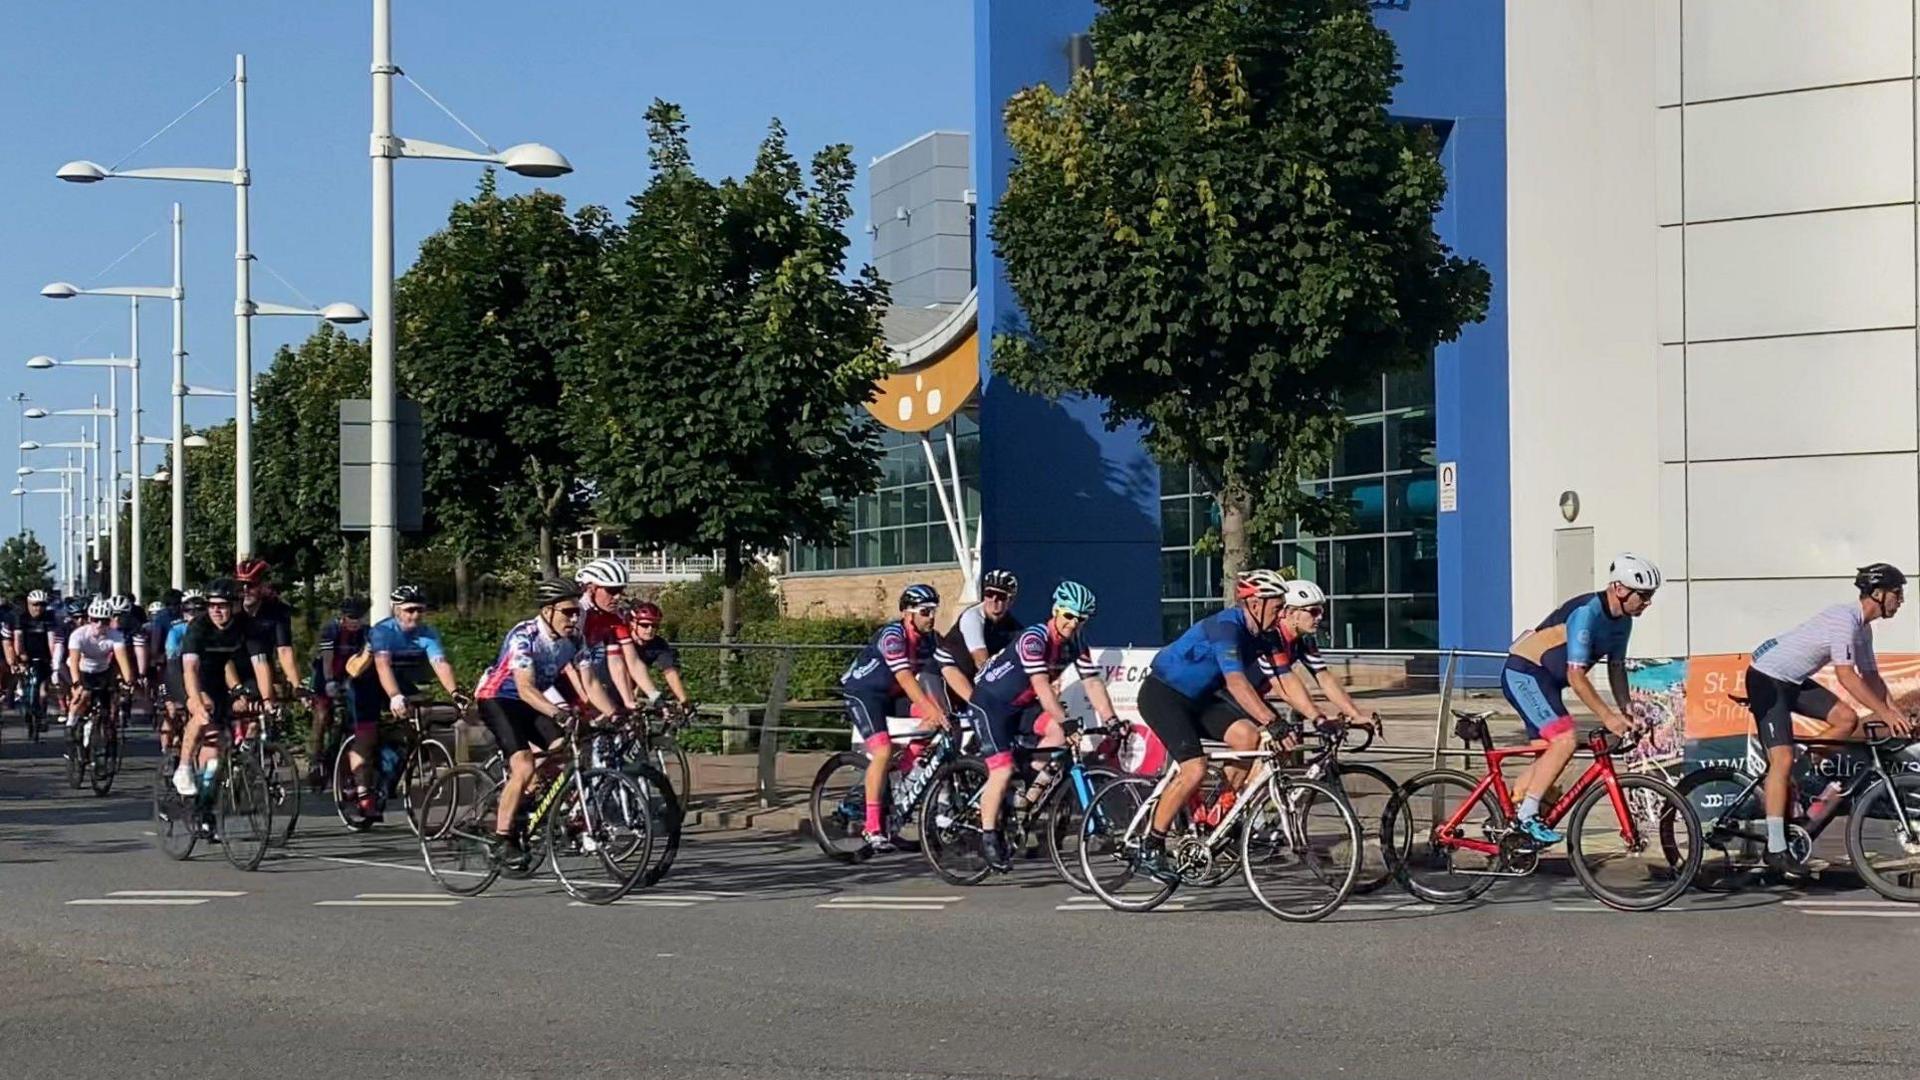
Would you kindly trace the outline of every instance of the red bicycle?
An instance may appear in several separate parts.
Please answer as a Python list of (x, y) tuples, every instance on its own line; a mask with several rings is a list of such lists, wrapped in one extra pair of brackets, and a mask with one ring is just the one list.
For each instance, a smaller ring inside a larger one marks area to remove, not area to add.
[[(1477, 744), (1485, 759), (1486, 775), (1477, 777), (1451, 769), (1431, 769), (1408, 780), (1387, 806), (1382, 819), (1382, 849), (1399, 880), (1418, 898), (1433, 903), (1461, 903), (1479, 896), (1498, 879), (1528, 877), (1540, 867), (1542, 848), (1516, 827), (1516, 807), (1500, 766), (1510, 758), (1539, 756), (1544, 744), (1495, 749), (1485, 722), (1493, 713), (1455, 712), (1455, 733), (1471, 751)], [(1703, 848), (1701, 826), (1692, 805), (1671, 786), (1655, 776), (1617, 772), (1612, 758), (1626, 743), (1598, 727), (1585, 740), (1594, 760), (1541, 818), (1552, 829), (1565, 820), (1567, 855), (1575, 876), (1594, 899), (1619, 910), (1650, 911), (1665, 906), (1686, 891), (1700, 866)]]

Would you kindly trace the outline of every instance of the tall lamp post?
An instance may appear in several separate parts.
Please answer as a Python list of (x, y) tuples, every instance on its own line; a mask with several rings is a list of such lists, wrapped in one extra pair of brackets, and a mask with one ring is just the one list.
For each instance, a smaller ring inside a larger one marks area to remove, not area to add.
[(396, 492), (396, 406), (394, 356), (394, 230), (393, 162), (401, 157), (454, 160), (497, 165), (517, 174), (534, 178), (554, 178), (573, 171), (569, 161), (556, 150), (536, 143), (521, 143), (494, 153), (483, 153), (426, 141), (401, 138), (394, 133), (392, 83), (398, 69), (392, 61), (391, 0), (373, 0), (372, 127), (370, 151), (372, 180), (372, 322), (370, 340), (370, 448), (369, 581), (373, 620), (386, 617), (397, 574), (398, 548)]
[[(95, 439), (82, 439), (83, 474), (96, 478), (105, 473), (111, 475), (119, 472), (119, 449), (116, 438), (111, 444), (111, 473), (100, 467), (100, 451), (102, 444), (98, 438), (97, 423), (100, 418), (107, 417), (117, 431), (117, 410), (98, 406), (96, 397), (96, 405), (89, 407), (51, 410), (36, 406), (28, 409), (23, 414), (26, 419), (41, 419), (51, 416), (92, 417), (95, 421)], [(84, 553), (87, 543), (97, 548), (97, 539), (102, 531), (100, 518), (104, 513), (104, 506), (96, 479), (82, 483), (80, 508), (75, 514), (76, 520), (87, 521), (89, 509), (93, 518), (87, 528), (87, 539), (80, 550)], [(119, 550), (119, 529), (117, 513), (109, 524), (113, 558), (116, 563)], [(85, 455), (91, 452), (95, 468), (90, 471), (84, 469)]]
[[(118, 512), (118, 488), (119, 466), (117, 384), (114, 371), (121, 369), (129, 371), (133, 398), (129, 444), (133, 471), (138, 472), (142, 466), (139, 396), (139, 363), (137, 358), (85, 358), (60, 361), (43, 355), (30, 358), (26, 363), (29, 369), (46, 370), (56, 367), (103, 367), (108, 369), (110, 386), (109, 411), (112, 417), (113, 468), (110, 474), (115, 480), (110, 486), (113, 490), (111, 531), (112, 565), (110, 570), (111, 592), (120, 593), (120, 536)], [(131, 583), (134, 596), (144, 596), (141, 549), (136, 539), (131, 559)], [(135, 484), (131, 497), (131, 530), (137, 539), (142, 534), (139, 490)], [(135, 340), (137, 344), (138, 299), (134, 298)]]
[[(16, 392), (10, 397), (19, 409), (16, 425), (16, 439), (24, 441), (24, 413), (29, 397), (25, 392)], [(16, 534), (24, 538), (26, 530), (24, 524), (24, 495), (30, 493), (23, 490), (15, 493), (17, 514), (17, 523)], [(24, 447), (18, 455), (17, 465), (24, 465)]]
[(37, 467), (22, 465), (15, 471), (21, 479), (38, 474), (56, 474), (62, 477), (62, 486), (58, 488), (32, 489), (16, 489), (15, 494), (58, 493), (62, 496), (60, 549), (61, 575), (64, 590), (70, 594), (78, 591), (78, 579), (81, 575), (80, 566), (85, 557), (76, 543), (78, 529), (82, 528), (80, 506), (74, 496), (74, 482), (85, 470), (72, 464), (72, 454), (67, 454), (67, 465), (58, 467)]
[[(66, 576), (66, 554), (65, 538), (67, 529), (65, 497), (67, 493), (64, 487), (44, 487), (30, 488), (17, 484), (10, 492), (23, 506), (26, 495), (52, 495), (61, 497), (60, 512), (60, 538), (55, 547), (56, 557), (58, 561), (58, 578), (64, 580)], [(20, 536), (24, 543), (25, 531), (22, 525)]]

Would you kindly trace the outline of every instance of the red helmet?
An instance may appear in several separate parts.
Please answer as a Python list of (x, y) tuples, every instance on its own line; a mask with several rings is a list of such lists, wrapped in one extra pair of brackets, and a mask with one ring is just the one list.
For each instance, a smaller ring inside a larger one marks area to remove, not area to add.
[(236, 564), (233, 575), (234, 579), (243, 584), (265, 584), (270, 568), (266, 561), (256, 558), (242, 559)]
[(657, 624), (663, 620), (663, 614), (661, 609), (657, 604), (647, 601), (643, 601), (634, 605), (630, 614), (630, 621), (637, 623)]

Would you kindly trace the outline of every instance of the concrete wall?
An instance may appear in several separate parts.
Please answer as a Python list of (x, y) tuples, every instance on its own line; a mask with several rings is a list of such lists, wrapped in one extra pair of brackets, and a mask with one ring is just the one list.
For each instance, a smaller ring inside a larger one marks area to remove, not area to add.
[(879, 275), (891, 285), (891, 302), (904, 307), (962, 303), (971, 289), (972, 247), (970, 208), (964, 199), (969, 188), (969, 136), (961, 132), (932, 132), (873, 160), (869, 169), (872, 258)]
[(898, 613), (898, 596), (907, 585), (921, 582), (933, 585), (943, 598), (943, 613), (937, 623), (944, 630), (960, 610), (959, 598), (965, 581), (958, 566), (844, 573), (788, 575), (778, 579), (783, 613), (790, 617), (849, 615), (878, 619), (894, 618)]
[[(1634, 637), (1638, 653), (1740, 652), (1819, 605), (1847, 597), (1853, 567), (1872, 560), (1920, 563), (1920, 487), (1916, 483), (1916, 376), (1915, 29), (1920, 9), (1912, 0), (1584, 0), (1514, 0), (1509, 9), (1514, 491), (1513, 586), (1518, 617), (1550, 608), (1552, 496), (1577, 489), (1601, 554), (1630, 546), (1656, 558), (1674, 581)], [(1914, 648), (1911, 619), (1880, 630), (1883, 648)]]

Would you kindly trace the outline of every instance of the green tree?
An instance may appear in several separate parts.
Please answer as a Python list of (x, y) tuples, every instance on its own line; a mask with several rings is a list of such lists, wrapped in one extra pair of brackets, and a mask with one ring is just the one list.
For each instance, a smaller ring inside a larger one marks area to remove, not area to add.
[(35, 589), (51, 589), (53, 585), (53, 566), (47, 551), (32, 531), (8, 538), (0, 546), (0, 596), (18, 598)]
[(1301, 487), (1297, 478), (1322, 474), (1343, 429), (1342, 394), (1421, 363), (1433, 348), (1484, 316), (1491, 284), (1483, 266), (1452, 255), (1433, 230), (1446, 189), (1433, 135), (1386, 112), (1400, 72), (1391, 38), (1373, 23), (1365, 0), (1109, 0), (1090, 30), (1096, 61), (1063, 95), (1040, 85), (1015, 94), (1004, 115), (1015, 162), (990, 230), (1028, 323), (994, 339), (994, 369), (1023, 390), (1044, 395), (1089, 394), (1104, 398), (1109, 426), (1137, 423), (1159, 461), (1194, 465), (1219, 501), (1226, 579), (1247, 565), (1251, 549), (1296, 516), (1309, 527), (1337, 518), (1344, 509)]
[[(234, 424), (230, 421), (195, 432), (209, 440), (206, 449), (187, 448), (187, 522), (185, 559), (188, 585), (197, 586), (232, 571), (234, 555)], [(170, 583), (172, 506), (170, 484), (176, 481), (170, 474), (168, 483), (144, 482), (142, 509), (143, 581), (150, 598), (156, 597)], [(130, 508), (121, 507), (122, 537), (132, 538)], [(123, 543), (123, 572), (130, 581), (131, 542)]]
[(583, 506), (586, 494), (578, 479), (578, 423), (563, 405), (567, 356), (577, 343), (580, 298), (594, 274), (606, 221), (605, 209), (590, 206), (569, 217), (562, 197), (544, 191), (502, 198), (490, 170), (472, 199), (454, 205), (445, 227), (424, 240), (416, 263), (398, 282), (398, 369), (402, 392), (422, 409), (428, 542), (444, 544), (452, 554), (460, 609), (469, 611), (472, 560), (513, 541), (536, 540), (542, 570), (555, 572), (554, 536)]
[(338, 404), (341, 399), (368, 397), (370, 360), (367, 346), (325, 324), (296, 349), (282, 347), (256, 386), (254, 459), (256, 542), (260, 555), (274, 564), (278, 580), (311, 582), (338, 570), (349, 540), (339, 529), (338, 453)]
[(684, 114), (672, 104), (657, 100), (648, 111), (652, 180), (630, 203), (630, 219), (608, 239), (601, 276), (586, 312), (575, 411), (590, 448), (584, 459), (601, 521), (654, 542), (725, 552), (723, 635), (730, 640), (739, 625), (736, 597), (748, 554), (783, 545), (790, 536), (828, 543), (845, 527), (833, 504), (872, 490), (878, 479), (877, 429), (859, 407), (890, 363), (879, 332), (886, 291), (869, 266), (846, 276), (853, 162), (844, 144), (821, 149), (806, 176), (787, 148), (784, 129), (775, 120), (747, 177), (714, 183), (698, 175), (691, 160)]

